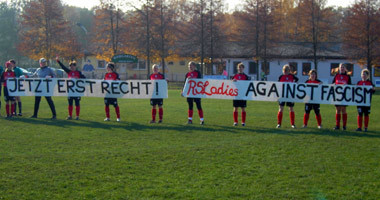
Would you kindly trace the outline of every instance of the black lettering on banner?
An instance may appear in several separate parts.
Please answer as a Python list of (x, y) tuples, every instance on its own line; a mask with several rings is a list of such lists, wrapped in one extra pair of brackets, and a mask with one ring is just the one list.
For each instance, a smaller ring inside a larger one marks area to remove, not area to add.
[(93, 84), (97, 83), (95, 82), (97, 81), (92, 81), (86, 80), (85, 83), (88, 83), (90, 87), (90, 93), (93, 93)]
[[(256, 89), (258, 94), (262, 96), (265, 96), (266, 92), (265, 85), (266, 87), (266, 82), (259, 82), (258, 84), (257, 82)], [(264, 85), (264, 87), (260, 88), (261, 85)]]
[(314, 98), (314, 89), (319, 87), (317, 86), (319, 85), (313, 84), (307, 84), (306, 86), (309, 88), (311, 88), (310, 93), (310, 100), (313, 100)]
[(247, 95), (251, 92), (253, 92), (255, 96), (257, 96), (254, 86), (253, 82), (250, 82), (250, 83), (246, 92), (246, 95), (244, 96), (249, 96)]
[(50, 90), (49, 83), (53, 81), (50, 79), (45, 79), (42, 81), (46, 82), (46, 87), (47, 93), (50, 93)]
[(367, 94), (368, 94), (372, 95), (372, 91), (371, 88), (367, 89), (368, 88), (364, 88), (364, 95), (363, 93), (364, 97), (364, 102), (362, 103), (367, 103)]
[[(279, 97), (278, 91), (275, 83), (273, 83), (268, 93), (267, 97), (269, 97), (274, 91), (275, 93), (277, 98), (278, 97)], [(284, 85), (281, 86), (284, 87)]]
[(35, 80), (37, 83), (37, 85), (34, 92), (36, 93), (40, 93), (43, 91), (39, 90), (38, 90), (41, 83), (41, 79), (37, 79)]
[(26, 79), (27, 83), (28, 81), (29, 87), (29, 92), (33, 91), (32, 90), (32, 86), (31, 82), (35, 81), (33, 80), (35, 79)]
[[(355, 97), (354, 102), (358, 103), (362, 103), (365, 97), (363, 97), (362, 92), (363, 92), (363, 88), (361, 87), (357, 87), (355, 90)], [(361, 98), (360, 99), (359, 101), (357, 97)]]
[(24, 85), (23, 86), (24, 80), (25, 79), (18, 79), (18, 91), (21, 92), (25, 92)]
[(133, 86), (133, 82), (131, 82), (131, 94), (133, 94), (134, 89), (137, 89), (139, 96), (140, 94), (140, 84), (141, 83), (137, 82), (137, 86)]
[[(142, 82), (141, 84), (145, 85), (146, 94), (148, 95), (149, 93), (149, 87), (148, 86), (153, 83), (149, 82)], [(158, 90), (158, 89), (157, 88), (157, 90)], [(158, 93), (158, 92), (157, 91), (157, 93)]]
[(61, 93), (66, 93), (66, 91), (62, 89), (64, 86), (64, 84), (65, 80), (57, 80), (58, 88), (58, 92)]
[(351, 89), (351, 87), (346, 86), (344, 89), (343, 95), (344, 99), (344, 100), (348, 102), (352, 100), (351, 98), (347, 98), (348, 94), (347, 96), (347, 89)]
[[(297, 87), (297, 91), (298, 91), (296, 96), (298, 96), (296, 97), (302, 100), (306, 95), (306, 92), (305, 91), (306, 85), (304, 84), (298, 84)], [(303, 95), (299, 95), (299, 93), (303, 93)]]
[[(120, 85), (120, 89), (121, 93), (126, 94), (130, 93), (129, 92), (128, 87), (128, 82), (121, 82)], [(123, 90), (123, 86), (125, 85), (127, 86), (125, 86), (126, 90)]]
[(285, 83), (283, 83), (282, 86), (282, 93), (281, 97), (284, 98), (285, 90)]
[(72, 88), (74, 88), (75, 84), (73, 80), (68, 80), (70, 79), (66, 80), (67, 92), (68, 93), (73, 93), (76, 91)]
[[(336, 99), (337, 101), (341, 102), (344, 98), (344, 94), (343, 87), (341, 86), (336, 86), (335, 91), (336, 94), (341, 95), (342, 95), (341, 98)], [(335, 97), (334, 100), (335, 101)]]
[(110, 93), (108, 89), (109, 85), (110, 84), (106, 81), (102, 81), (101, 84), (102, 94), (106, 93), (105, 92), (105, 91), (109, 94)]
[(82, 80), (76, 80), (76, 92), (80, 93), (84, 93), (85, 92), (85, 88), (84, 81)]
[[(8, 81), (8, 90), (11, 92), (16, 92), (17, 90), (17, 85), (18, 85), (16, 81), (16, 79), (10, 79), (6, 80)], [(15, 85), (14, 89), (9, 88), (10, 81), (11, 83), (13, 80), (14, 84), (14, 87)]]
[(119, 82), (112, 82), (111, 84), (111, 88), (112, 94), (120, 94), (120, 91), (119, 93), (118, 88)]
[(289, 94), (292, 96), (290, 97), (294, 99), (295, 97), (295, 84), (286, 84), (286, 98), (289, 98)]
[(156, 94), (158, 97), (159, 93), (159, 88), (158, 90), (159, 86), (157, 81), (156, 83)]
[(322, 85), (321, 90), (321, 100), (322, 100), (326, 99), (324, 98), (326, 93), (327, 93), (326, 89), (330, 88), (331, 90), (331, 87), (326, 85)]

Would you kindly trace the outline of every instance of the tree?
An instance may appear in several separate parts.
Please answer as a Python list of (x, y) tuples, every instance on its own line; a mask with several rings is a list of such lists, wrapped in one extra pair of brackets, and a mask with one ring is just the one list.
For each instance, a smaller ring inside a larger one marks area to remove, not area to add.
[(78, 49), (80, 49), (72, 30), (67, 21), (64, 20), (63, 15), (63, 8), (59, 0), (32, 0), (25, 3), (22, 10), (21, 19), (20, 42), (18, 46), (19, 51), (30, 58), (35, 59), (42, 57), (49, 59), (53, 59), (57, 53), (62, 57), (71, 58), (81, 56)]
[(9, 6), (6, 2), (2, 2), (1, 4), (0, 2), (0, 24), (2, 28), (0, 30), (0, 59), (3, 60), (9, 60), (11, 56), (12, 57), (14, 58), (14, 56), (18, 55), (17, 48), (16, 50), (16, 45), (18, 41), (18, 36), (17, 38), (18, 32), (17, 20), (18, 10), (15, 4), (9, 4)]
[(372, 65), (377, 64), (380, 60), (380, 6), (378, 0), (360, 0), (360, 1), (349, 7), (347, 15), (344, 20), (344, 26), (345, 30), (343, 35), (343, 39), (345, 47), (345, 51), (348, 56), (353, 59), (359, 59), (361, 63), (365, 64), (372, 74)]

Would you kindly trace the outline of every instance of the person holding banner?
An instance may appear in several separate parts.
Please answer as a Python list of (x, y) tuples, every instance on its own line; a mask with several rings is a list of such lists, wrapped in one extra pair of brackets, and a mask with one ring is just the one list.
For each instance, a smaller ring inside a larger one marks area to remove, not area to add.
[[(105, 107), (106, 117), (104, 120), (105, 121), (110, 121), (110, 112), (109, 105), (111, 104), (114, 106), (117, 117), (117, 122), (120, 122), (120, 110), (118, 105), (117, 98), (104, 98)], [(106, 68), (107, 72), (105, 75), (104, 80), (112, 80), (110, 81), (116, 80), (120, 80), (118, 73), (115, 72), (115, 64), (111, 62), (107, 64)]]
[[(0, 77), (2, 77), (3, 73), (4, 70), (2, 66), (0, 66)], [(2, 94), (1, 90), (2, 88), (2, 85), (0, 81), (0, 98)], [(1, 97), (0, 99), (0, 111), (1, 109)], [(0, 115), (1, 117), (1, 112)]]
[[(338, 70), (339, 70), (337, 74), (335, 75), (332, 83), (336, 85), (346, 85), (346, 84), (350, 85), (351, 83), (351, 79), (347, 72), (346, 64), (342, 63), (340, 63)], [(346, 130), (347, 116), (347, 114), (346, 109), (347, 105), (335, 105), (336, 111), (336, 125), (334, 129), (335, 130), (339, 130), (340, 128), (340, 123), (342, 117), (343, 125), (343, 130)]]
[[(296, 128), (295, 123), (295, 117), (294, 106), (294, 102), (279, 102), (279, 109), (277, 117), (278, 121), (276, 128), (280, 128), (282, 123), (283, 114), (283, 110), (285, 105), (289, 107), (290, 115), (291, 126), (292, 128)], [(285, 64), (287, 65), (284, 65), (282, 70), (283, 72), (283, 74), (279, 76), (278, 82), (298, 82), (298, 78), (294, 75), (290, 73), (290, 68), (289, 64)]]
[[(309, 117), (311, 110), (315, 110), (314, 111), (318, 125), (318, 128), (321, 129), (322, 127), (321, 122), (322, 124), (322, 120), (320, 112), (320, 104), (314, 104), (308, 103), (306, 104), (305, 105), (305, 110), (303, 122), (303, 128), (306, 128), (308, 123)], [(315, 84), (321, 84), (322, 82), (318, 79), (317, 78), (317, 71), (314, 69), (313, 69), (309, 71), (309, 79), (304, 83)]]
[[(158, 106), (159, 110), (159, 119), (158, 123), (162, 123), (163, 117), (163, 107), (162, 109), (163, 104), (163, 100), (162, 98), (160, 99), (152, 99), (151, 98), (150, 103), (152, 107), (152, 121), (151, 119), (150, 123), (156, 123), (156, 115), (157, 111), (156, 106)], [(152, 67), (152, 71), (154, 72), (150, 75), (150, 80), (160, 80), (165, 79), (164, 75), (159, 72), (159, 66), (156, 64), (155, 63)]]
[[(61, 66), (61, 68), (68, 74), (68, 78), (71, 79), (79, 79), (83, 78), (84, 79), (86, 78), (81, 72), (77, 70), (76, 63), (75, 61), (70, 61), (69, 64), (70, 69), (68, 68), (60, 62), (59, 57), (58, 55), (56, 58), (57, 63)], [(73, 102), (75, 101), (76, 113), (76, 120), (79, 120), (80, 108), (80, 103), (81, 97), (74, 97), (70, 96), (69, 98), (68, 96), (68, 112), (69, 114), (67, 118), (65, 119), (70, 120), (72, 119), (73, 106)]]
[[(15, 73), (15, 77), (18, 78), (24, 77), (23, 74), (22, 70), (18, 67), (16, 65), (16, 61), (12, 59), (8, 61), (12, 64), (12, 65), (14, 73)], [(14, 105), (15, 109), (13, 114), (16, 116), (16, 115), (17, 105), (19, 109), (19, 111), (18, 116), (22, 116), (22, 104), (20, 96), (15, 96), (15, 100)]]
[[(15, 73), (14, 73), (12, 64), (9, 61), (5, 63), (6, 68), (4, 73), (3, 73), (1, 77), (0, 82), (3, 82), (4, 95), (4, 99), (6, 104), (6, 110), (7, 118), (11, 118), (13, 114), (15, 109), (14, 105), (15, 99), (14, 97), (9, 95), (8, 93), (7, 84), (7, 79), (11, 78), (15, 78)], [(11, 104), (11, 109), (10, 107)]]
[[(193, 110), (193, 103), (195, 102), (197, 107), (201, 125), (205, 125), (204, 124), (203, 112), (201, 104), (201, 98), (187, 98), (188, 106), (188, 124), (192, 124)], [(202, 78), (200, 71), (196, 70), (196, 63), (192, 61), (191, 60), (188, 64), (188, 67), (189, 71), (185, 76), (185, 83), (187, 79)], [(183, 90), (181, 94), (183, 97)]]
[[(242, 126), (245, 126), (246, 114), (246, 113), (245, 109), (247, 105), (247, 101), (245, 100), (233, 100), (233, 114), (234, 124), (232, 125), (237, 126), (238, 124), (238, 108), (240, 107), (242, 111), (241, 112), (242, 122)], [(245, 67), (243, 63), (239, 63), (237, 66), (237, 69), (238, 73), (233, 76), (232, 80), (235, 81), (246, 80), (250, 80), (251, 78), (243, 72)]]
[[(36, 76), (39, 78), (53, 78), (56, 76), (53, 70), (47, 65), (47, 61), (45, 58), (41, 58), (39, 61), (40, 66), (32, 76), (32, 77)], [(52, 118), (50, 119), (56, 119), (56, 112), (54, 103), (51, 97), (52, 96), (45, 96), (45, 98), (47, 101), (52, 113)], [(37, 118), (39, 107), (41, 99), (41, 96), (35, 96), (34, 113), (31, 117), (32, 118)]]
[[(358, 129), (357, 127), (356, 131), (362, 131), (363, 113), (364, 115), (364, 131), (367, 132), (368, 130), (369, 118), (370, 110), (370, 106), (357, 106), (358, 115), (357, 117)], [(361, 73), (361, 78), (362, 80), (357, 83), (357, 85), (372, 86), (372, 91), (371, 89), (372, 94), (375, 93), (374, 85), (371, 80), (370, 82), (369, 76), (370, 78), (370, 73), (368, 69), (363, 69)]]

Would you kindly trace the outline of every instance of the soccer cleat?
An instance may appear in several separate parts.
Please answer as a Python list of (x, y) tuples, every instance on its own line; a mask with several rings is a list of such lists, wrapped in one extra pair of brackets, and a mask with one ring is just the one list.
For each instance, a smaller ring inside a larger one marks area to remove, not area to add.
[(318, 125), (318, 129), (322, 129), (322, 128), (321, 124), (319, 127)]
[(18, 113), (18, 116), (22, 116), (22, 113)]
[(72, 120), (72, 116), (69, 116), (65, 119), (68, 120)]
[(151, 120), (150, 123), (151, 124), (156, 123), (155, 120)]
[(362, 131), (362, 129), (361, 128), (357, 128), (356, 131)]
[(335, 126), (334, 129), (335, 130), (339, 130), (341, 128), (339, 126)]
[(12, 115), (7, 115), (6, 118), (8, 119), (12, 118)]
[(158, 122), (158, 123), (162, 123), (163, 121), (160, 119)]
[(56, 119), (56, 115), (53, 115), (51, 119), (51, 120), (55, 120)]
[(307, 128), (307, 125), (304, 124), (302, 127), (303, 128)]
[(238, 126), (238, 123), (234, 122), (233, 125), (234, 126)]
[(29, 118), (37, 118), (37, 115), (33, 115)]
[(117, 118), (116, 121), (119, 122), (121, 121), (120, 118)]
[(365, 127), (364, 132), (368, 132), (368, 128), (366, 128)]
[(105, 118), (104, 121), (110, 121), (110, 118)]
[(243, 123), (240, 125), (245, 126), (245, 123)]
[(297, 127), (295, 125), (291, 125), (291, 128), (295, 129)]
[(200, 120), (200, 125), (204, 125), (204, 120), (202, 120), (201, 122)]
[(186, 124), (192, 124), (192, 120), (188, 120), (188, 123)]
[(346, 130), (346, 126), (343, 126), (343, 130)]
[(276, 128), (281, 128), (281, 124), (277, 124)]
[(75, 120), (79, 120), (79, 116), (76, 116)]

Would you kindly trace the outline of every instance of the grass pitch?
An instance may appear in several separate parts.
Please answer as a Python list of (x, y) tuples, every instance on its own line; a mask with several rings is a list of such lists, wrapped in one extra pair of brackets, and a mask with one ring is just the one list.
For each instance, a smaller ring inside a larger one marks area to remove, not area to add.
[[(81, 120), (66, 121), (67, 111), (67, 100), (62, 97), (54, 97), (58, 115), (58, 120), (50, 121), (51, 114), (46, 101), (42, 99), (38, 119), (30, 119), (33, 109), (34, 97), (22, 97), (24, 116), (8, 120), (0, 117), (0, 199), (376, 199), (380, 197), (380, 132), (379, 117), (380, 96), (374, 96), (370, 118), (369, 132), (356, 132), (356, 107), (348, 106), (348, 131), (332, 131), (335, 124), (334, 105), (322, 105), (321, 110), (324, 130), (317, 129), (314, 114), (310, 115), (309, 128), (301, 129), (304, 104), (295, 103), (297, 129), (290, 129), (288, 110), (285, 111), (282, 129), (275, 129), (278, 106), (276, 102), (248, 102), (247, 113), (247, 127), (233, 127), (232, 108), (232, 101), (226, 100), (203, 99), (202, 104), (205, 116), (205, 126), (199, 125), (197, 113), (195, 109), (193, 125), (187, 125), (187, 99), (180, 97), (180, 90), (169, 90), (169, 99), (164, 99), (164, 124), (149, 124), (151, 108), (148, 100), (119, 99), (122, 122), (116, 122), (113, 108), (111, 107), (111, 122), (105, 122), (103, 98), (81, 98)], [(0, 112), (4, 115), (4, 101)]]

